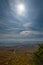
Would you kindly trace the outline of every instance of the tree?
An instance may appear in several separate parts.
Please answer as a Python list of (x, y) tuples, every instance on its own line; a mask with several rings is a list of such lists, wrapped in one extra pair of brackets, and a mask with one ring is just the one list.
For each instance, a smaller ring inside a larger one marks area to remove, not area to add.
[(33, 56), (34, 60), (34, 65), (43, 65), (43, 44), (39, 44), (39, 46), (38, 50), (34, 53), (34, 58)]

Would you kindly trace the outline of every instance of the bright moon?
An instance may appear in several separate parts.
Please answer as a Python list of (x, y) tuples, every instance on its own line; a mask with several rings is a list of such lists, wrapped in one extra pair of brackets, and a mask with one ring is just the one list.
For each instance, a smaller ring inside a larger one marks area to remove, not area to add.
[(21, 15), (23, 15), (25, 11), (25, 6), (23, 4), (19, 4), (17, 7), (17, 13)]

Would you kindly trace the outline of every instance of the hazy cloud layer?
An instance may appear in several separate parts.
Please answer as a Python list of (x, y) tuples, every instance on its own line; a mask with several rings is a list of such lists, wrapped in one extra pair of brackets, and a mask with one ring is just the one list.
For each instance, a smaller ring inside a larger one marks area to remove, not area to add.
[[(6, 40), (12, 41), (10, 40), (14, 41), (16, 40), (17, 41), (43, 41), (43, 0), (0, 0), (0, 42), (1, 40), (4, 41), (2, 40), (8, 41)], [(16, 9), (16, 7), (18, 3), (21, 3), (25, 5), (26, 11), (24, 15), (18, 15)]]

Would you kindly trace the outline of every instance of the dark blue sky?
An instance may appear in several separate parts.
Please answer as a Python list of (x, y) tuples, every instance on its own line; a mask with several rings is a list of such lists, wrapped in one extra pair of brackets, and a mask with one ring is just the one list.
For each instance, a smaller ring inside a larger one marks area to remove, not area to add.
[[(27, 41), (30, 42), (28, 41), (34, 42), (38, 42), (36, 41), (41, 42), (43, 42), (43, 0), (0, 0), (0, 42), (5, 42), (3, 41), (9, 42), (10, 41), (23, 43), (23, 42)], [(20, 4), (24, 5), (25, 9), (24, 13), (22, 14), (17, 14), (21, 11), (17, 11), (17, 6)]]

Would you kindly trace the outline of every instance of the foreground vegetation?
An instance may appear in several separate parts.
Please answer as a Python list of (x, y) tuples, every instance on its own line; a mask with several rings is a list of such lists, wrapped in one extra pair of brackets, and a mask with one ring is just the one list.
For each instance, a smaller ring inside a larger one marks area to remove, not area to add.
[(0, 52), (0, 65), (31, 65), (32, 63), (32, 53), (28, 54), (27, 52), (21, 53), (12, 53), (12, 52), (7, 50), (7, 51)]
[(20, 53), (21, 52), (17, 53), (14, 51), (13, 52), (10, 50), (8, 50), (0, 51), (0, 65), (43, 65), (43, 44), (39, 45), (39, 46), (38, 50), (34, 52), (32, 51), (26, 50)]
[(34, 54), (34, 56), (33, 61), (34, 59), (34, 65), (43, 65), (43, 44), (40, 44), (38, 49)]

